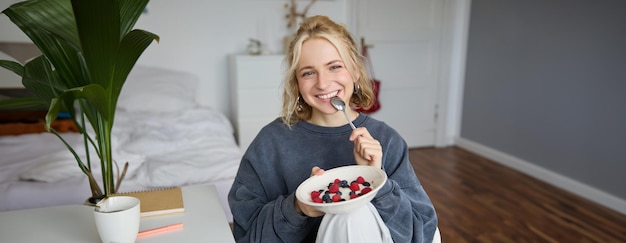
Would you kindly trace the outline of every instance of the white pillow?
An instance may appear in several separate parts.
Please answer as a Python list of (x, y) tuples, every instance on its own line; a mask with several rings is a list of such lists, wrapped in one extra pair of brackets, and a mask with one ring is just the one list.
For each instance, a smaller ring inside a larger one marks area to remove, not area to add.
[(118, 109), (122, 109), (133, 112), (139, 111), (156, 112), (171, 112), (190, 108), (196, 106), (195, 97), (195, 90), (198, 80), (196, 76), (190, 73), (176, 71), (159, 68), (136, 65), (129, 75), (122, 89), (117, 105)]

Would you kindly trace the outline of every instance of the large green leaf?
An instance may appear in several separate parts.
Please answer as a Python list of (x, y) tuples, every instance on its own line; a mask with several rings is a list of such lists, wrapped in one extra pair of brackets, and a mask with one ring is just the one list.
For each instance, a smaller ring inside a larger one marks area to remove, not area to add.
[(45, 56), (40, 56), (33, 59), (24, 66), (24, 75), (22, 81), (23, 85), (41, 99), (48, 102), (53, 98), (59, 96), (62, 92), (69, 88), (63, 82)]
[(19, 63), (14, 61), (6, 60), (0, 60), (0, 67), (3, 67), (15, 73), (20, 76), (23, 76), (24, 71), (24, 67)]
[(129, 32), (130, 32), (142, 13), (143, 13), (149, 1), (150, 0), (124, 0), (126, 1), (121, 1), (120, 6), (120, 15), (121, 20), (120, 25), (121, 28), (120, 33), (124, 35)]
[(120, 41), (120, 18), (118, 1), (114, 0), (83, 1), (72, 1), (72, 5), (75, 10), (76, 21), (82, 47), (83, 57), (87, 65), (92, 83), (97, 83), (108, 88), (114, 67), (117, 53)]
[[(52, 34), (58, 35), (60, 39), (75, 41), (74, 45), (79, 45), (75, 21), (70, 0), (38, 0), (36, 1), (25, 1), (16, 3), (3, 11), (22, 31), (29, 36), (41, 34), (40, 32), (48, 32)], [(13, 21), (13, 18), (19, 18), (19, 21)]]
[(133, 30), (126, 35), (122, 41), (121, 44), (116, 62), (117, 63), (113, 78), (113, 82), (111, 82), (111, 91), (113, 94), (114, 104), (117, 104), (117, 98), (118, 98), (124, 83), (136, 62), (143, 52), (154, 40), (158, 41), (159, 37), (152, 33), (142, 30)]
[(14, 23), (24, 32), (50, 61), (59, 75), (68, 87), (77, 87), (85, 85), (87, 81), (84, 72), (76, 72), (81, 68), (81, 58), (80, 54), (82, 51), (70, 0), (56, 0), (52, 1), (40, 0), (34, 0), (17, 3), (2, 11)]
[(24, 109), (41, 108), (45, 108), (47, 107), (47, 103), (43, 102), (38, 98), (34, 97), (22, 97), (18, 98), (15, 98), (3, 100), (0, 101), (0, 108), (4, 109), (8, 108), (15, 109)]
[[(114, 110), (122, 87), (128, 75), (138, 58), (153, 40), (158, 40), (158, 36), (146, 31), (136, 30), (128, 32), (140, 16), (148, 1), (144, 0), (123, 1), (119, 2), (114, 0), (102, 0), (95, 3), (84, 1), (73, 1), (73, 7), (76, 11), (77, 25), (86, 62), (90, 72), (92, 82), (100, 84), (108, 90), (108, 111), (107, 117), (114, 118)], [(99, 30), (93, 34), (93, 29)], [(107, 17), (103, 19), (102, 14)]]
[(106, 112), (108, 108), (107, 95), (108, 95), (106, 91), (103, 87), (98, 84), (90, 84), (85, 86), (66, 90), (64, 93), (57, 97), (52, 99), (48, 114), (46, 120), (50, 119), (49, 124), (56, 118), (56, 113), (57, 115), (61, 108), (62, 110), (63, 104), (73, 104), (75, 100), (83, 99), (87, 101), (90, 107), (92, 107), (99, 113), (103, 114), (102, 119), (106, 120), (110, 120)]

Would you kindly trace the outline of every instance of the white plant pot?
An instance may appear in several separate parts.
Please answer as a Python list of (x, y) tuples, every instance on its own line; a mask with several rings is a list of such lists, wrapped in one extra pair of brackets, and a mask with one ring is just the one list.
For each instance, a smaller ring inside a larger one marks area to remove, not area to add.
[(103, 243), (131, 243), (136, 241), (140, 222), (140, 202), (138, 198), (127, 196), (117, 196), (113, 197), (110, 197), (104, 200), (97, 205), (94, 211), (94, 217), (98, 233)]

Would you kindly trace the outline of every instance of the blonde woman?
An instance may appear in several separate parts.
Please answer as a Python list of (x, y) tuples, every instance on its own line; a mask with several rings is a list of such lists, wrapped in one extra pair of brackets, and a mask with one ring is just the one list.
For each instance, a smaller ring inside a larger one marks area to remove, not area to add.
[[(351, 35), (344, 27), (323, 16), (312, 16), (302, 23), (286, 54), (285, 61), (288, 67), (285, 75), (282, 113), (281, 117), (268, 124), (260, 131), (243, 156), (239, 170), (229, 195), (229, 202), (234, 218), (233, 234), (238, 242), (329, 242), (431, 242), (437, 226), (437, 219), (434, 207), (415, 174), (408, 158), (407, 144), (399, 134), (385, 123), (355, 111), (356, 107), (369, 107), (373, 102), (374, 96), (369, 78), (366, 73), (362, 57)], [(388, 179), (368, 206), (359, 212), (345, 216), (327, 215), (303, 204), (296, 199), (295, 192), (299, 184), (314, 174), (322, 174), (326, 169), (355, 164), (373, 166), (387, 172)], [(349, 125), (343, 113), (336, 110), (330, 103), (332, 97), (340, 97), (347, 105), (346, 110), (350, 119), (357, 128), (353, 130)]]

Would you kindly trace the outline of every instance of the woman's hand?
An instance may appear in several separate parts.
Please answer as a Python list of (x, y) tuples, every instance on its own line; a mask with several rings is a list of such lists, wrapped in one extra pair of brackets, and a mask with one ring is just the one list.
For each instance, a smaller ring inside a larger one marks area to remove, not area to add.
[(373, 166), (378, 168), (382, 168), (382, 147), (379, 141), (373, 138), (365, 127), (361, 127), (354, 129), (349, 138), (349, 140), (354, 142), (354, 154), (357, 165), (366, 165)]
[[(322, 216), (326, 213), (317, 210), (310, 206), (305, 204), (300, 201), (299, 201), (296, 196), (295, 200), (296, 204), (295, 202), (296, 209), (298, 213), (311, 217), (317, 217)], [(322, 175), (325, 171), (317, 166), (316, 166), (312, 168), (311, 172), (311, 176), (318, 175)]]

